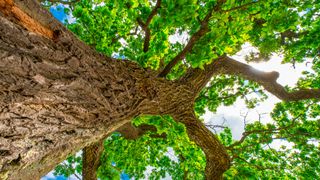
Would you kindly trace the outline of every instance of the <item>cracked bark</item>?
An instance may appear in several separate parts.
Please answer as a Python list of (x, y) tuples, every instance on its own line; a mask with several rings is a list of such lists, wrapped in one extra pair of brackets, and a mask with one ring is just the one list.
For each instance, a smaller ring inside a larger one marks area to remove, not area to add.
[(193, 102), (199, 92), (214, 74), (226, 74), (239, 75), (250, 80), (256, 81), (278, 97), (285, 100), (297, 100), (309, 98), (319, 98), (320, 90), (302, 90), (290, 93), (276, 82), (278, 74), (274, 72), (268, 73), (255, 70), (249, 66), (227, 57), (221, 57), (211, 64), (205, 67), (205, 72), (198, 69), (191, 70), (178, 82), (171, 82), (161, 78), (157, 78), (155, 73), (148, 72), (129, 61), (119, 61), (115, 59), (103, 56), (84, 44), (58, 22), (46, 11), (40, 8), (36, 1), (30, 0), (0, 0), (0, 126), (0, 179), (36, 179), (47, 173), (68, 156), (90, 145), (100, 141), (107, 135), (125, 124), (129, 123), (134, 116), (142, 114), (152, 114), (156, 115), (167, 114), (171, 115), (178, 121), (185, 124), (190, 139), (202, 148), (207, 160), (206, 175), (207, 179), (221, 179), (223, 172), (230, 167), (229, 157), (224, 148), (217, 139), (201, 122), (197, 120), (192, 112)]
[[(91, 49), (76, 38), (51, 16), (47, 11), (43, 11), (35, 1), (29, 0), (23, 1), (19, 0), (13, 1), (7, 0), (0, 3), (0, 108), (0, 150), (1, 154), (0, 163), (0, 179), (36, 179), (47, 173), (68, 156), (87, 146), (100, 141), (107, 135), (127, 123), (135, 116), (141, 114), (174, 114), (179, 109), (183, 109), (184, 105), (192, 103), (195, 97), (194, 91), (188, 86), (181, 83), (170, 82), (142, 69), (135, 64), (128, 61), (119, 61), (111, 58), (105, 57)], [(25, 14), (24, 18), (33, 20), (39, 27), (34, 27), (12, 13), (12, 6), (19, 9)], [(195, 132), (190, 136), (191, 140), (200, 141)], [(50, 34), (42, 33), (41, 28), (47, 29)], [(205, 144), (199, 143), (203, 149)]]

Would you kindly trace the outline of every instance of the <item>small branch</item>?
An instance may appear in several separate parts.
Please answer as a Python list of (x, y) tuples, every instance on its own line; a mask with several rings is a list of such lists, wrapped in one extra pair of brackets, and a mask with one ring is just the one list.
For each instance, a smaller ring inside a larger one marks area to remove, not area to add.
[[(273, 129), (260, 129), (249, 131), (243, 132), (242, 135), (243, 135), (240, 140), (227, 147), (228, 150), (230, 150), (234, 148), (236, 146), (240, 145), (244, 142), (246, 138), (252, 134), (260, 134), (273, 133), (277, 133), (281, 130), (287, 130), (295, 125), (297, 119), (303, 115), (305, 113), (300, 113), (299, 115), (292, 119), (291, 124), (287, 126), (282, 127)], [(315, 103), (311, 103), (306, 107), (308, 108)], [(259, 122), (260, 120), (260, 113), (259, 115)]]
[(74, 175), (78, 180), (82, 180), (81, 179), (79, 176), (79, 174), (78, 176), (75, 172)]
[(259, 170), (263, 170), (272, 169), (274, 168), (268, 167), (264, 167), (257, 165), (255, 165), (249, 162), (245, 159), (238, 156), (235, 156), (234, 159), (239, 159), (244, 162), (250, 166), (254, 167)]
[(227, 10), (222, 11), (224, 12), (229, 12), (237, 10), (242, 10), (251, 5), (257, 3), (262, 2), (260, 1), (252, 1), (252, 2), (245, 4), (235, 7), (231, 8)]
[[(112, 37), (111, 44), (112, 44), (116, 43), (119, 39), (124, 38), (123, 36), (117, 36), (113, 38)], [(137, 35), (137, 27), (134, 32), (129, 32), (131, 33), (126, 34), (126, 36)]]
[(171, 70), (180, 60), (184, 59), (187, 53), (190, 52), (198, 40), (202, 37), (208, 32), (210, 31), (208, 25), (209, 25), (209, 21), (211, 17), (213, 12), (215, 11), (217, 12), (221, 10), (221, 5), (225, 2), (224, 0), (220, 0), (215, 7), (210, 10), (209, 11), (206, 16), (201, 22), (200, 25), (200, 29), (194, 34), (191, 37), (187, 44), (182, 51), (178, 54), (169, 62), (158, 76), (161, 77), (165, 77)]
[(211, 129), (215, 132), (216, 135), (217, 133), (217, 129), (216, 131), (217, 128), (224, 129), (228, 127), (221, 125), (219, 125), (205, 124), (205, 126)]
[(150, 26), (149, 25), (153, 17), (157, 14), (157, 10), (160, 8), (161, 4), (161, 0), (157, 0), (156, 4), (152, 11), (151, 12), (151, 13), (147, 19), (146, 23), (145, 24), (146, 26)]
[(145, 31), (145, 35), (143, 51), (146, 52), (149, 50), (151, 35), (151, 34), (150, 30), (149, 25), (151, 22), (151, 21), (156, 14), (157, 14), (157, 10), (160, 8), (161, 4), (161, 0), (157, 0), (155, 7), (153, 9), (147, 19), (145, 23), (140, 19), (142, 18), (138, 18), (137, 20), (140, 27)]

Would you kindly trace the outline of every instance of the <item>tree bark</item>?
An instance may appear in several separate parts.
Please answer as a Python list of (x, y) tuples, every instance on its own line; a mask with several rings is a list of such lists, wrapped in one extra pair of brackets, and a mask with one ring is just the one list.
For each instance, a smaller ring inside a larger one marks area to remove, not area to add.
[[(47, 12), (40, 8), (36, 1), (30, 0), (0, 0), (0, 123), (0, 179), (36, 179), (47, 173), (68, 156), (89, 145), (102, 140), (105, 136), (127, 123), (135, 116), (142, 114), (173, 114), (193, 102), (196, 94), (188, 85), (168, 81), (162, 78), (157, 78), (155, 74), (146, 71), (135, 64), (128, 61), (121, 61), (103, 56), (84, 44), (68, 31)], [(198, 134), (196, 129), (191, 128), (190, 135), (191, 140), (200, 141), (198, 135), (202, 136), (207, 133)], [(207, 145), (202, 142), (198, 143), (208, 155)], [(217, 140), (213, 136), (205, 140)], [(208, 132), (203, 129), (199, 131)]]

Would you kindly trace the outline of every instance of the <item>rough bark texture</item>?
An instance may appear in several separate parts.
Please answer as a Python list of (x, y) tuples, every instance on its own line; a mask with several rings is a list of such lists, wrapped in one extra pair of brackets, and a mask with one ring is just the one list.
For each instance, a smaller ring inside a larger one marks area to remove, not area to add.
[[(82, 43), (68, 31), (47, 12), (42, 10), (36, 2), (32, 0), (19, 1), (0, 0), (0, 118), (0, 179), (37, 179), (48, 172), (69, 155), (95, 142), (99, 141), (109, 134), (128, 122), (135, 116), (141, 114), (175, 114), (187, 105), (189, 112), (196, 95), (191, 86), (180, 83), (170, 82), (142, 69), (135, 64), (127, 61), (120, 61), (103, 56)], [(212, 161), (223, 149), (215, 148), (211, 149), (218, 141), (202, 124), (196, 121), (197, 126), (193, 126), (191, 120), (187, 121), (179, 120), (186, 123), (190, 139), (196, 141), (203, 149), (206, 154), (212, 153), (208, 158), (210, 173), (220, 177), (223, 171), (228, 165), (228, 157), (222, 156), (226, 160)], [(40, 27), (48, 30), (52, 35), (44, 34), (36, 28), (31, 30), (29, 24), (11, 12), (10, 8), (14, 7), (25, 13), (25, 18), (34, 20)], [(204, 140), (213, 140), (213, 143), (204, 143)], [(211, 137), (203, 137), (207, 134)]]
[(83, 180), (96, 180), (97, 178), (97, 173), (96, 175), (97, 170), (100, 165), (100, 158), (102, 154), (104, 148), (103, 147), (103, 141), (100, 141), (84, 148), (82, 157), (83, 167), (82, 172), (82, 176)]
[[(247, 79), (255, 81), (264, 86), (266, 90), (285, 100), (296, 100), (320, 97), (320, 91), (307, 89), (289, 93), (280, 85), (275, 82), (279, 74), (275, 72), (269, 73), (258, 71), (245, 64), (224, 56), (217, 59), (214, 63), (206, 66), (204, 71), (197, 69), (191, 69), (180, 81), (174, 82), (157, 77), (156, 72), (149, 72), (128, 61), (122, 61), (103, 56), (81, 42), (71, 33), (67, 30), (46, 11), (40, 8), (36, 0), (0, 0), (0, 179), (37, 179), (48, 172), (69, 155), (85, 147), (86, 163), (93, 162), (88, 170), (97, 167), (97, 156), (100, 149), (96, 147), (88, 146), (100, 141), (108, 134), (129, 123), (133, 117), (141, 114), (162, 115), (166, 114), (171, 115), (178, 121), (186, 125), (187, 132), (191, 140), (201, 147), (207, 158), (206, 179), (221, 179), (223, 172), (230, 167), (230, 159), (225, 149), (218, 140), (193, 114), (193, 102), (199, 92), (214, 74), (225, 74), (240, 75)], [(201, 24), (201, 28), (194, 35), (182, 53), (178, 54), (174, 61), (168, 65), (160, 76), (165, 76), (175, 64), (184, 57), (186, 53), (190, 51), (198, 39), (202, 37), (208, 30), (207, 26), (211, 13), (210, 11)], [(147, 130), (152, 130), (152, 126), (144, 129), (125, 130), (126, 133), (134, 133), (138, 136)], [(213, 10), (218, 11), (220, 6), (224, 1), (220, 0)], [(151, 22), (151, 15), (146, 24)], [(93, 171), (83, 173), (88, 175)]]

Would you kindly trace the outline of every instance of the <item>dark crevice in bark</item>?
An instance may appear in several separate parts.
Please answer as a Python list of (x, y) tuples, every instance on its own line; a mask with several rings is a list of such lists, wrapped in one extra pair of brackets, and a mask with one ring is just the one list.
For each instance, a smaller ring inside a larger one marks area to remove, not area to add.
[(104, 148), (103, 145), (103, 140), (99, 142), (98, 142), (84, 148), (83, 151), (82, 157), (83, 165), (82, 174), (83, 180), (96, 180), (97, 178), (97, 171), (100, 165), (100, 158), (102, 154)]

